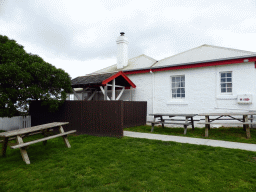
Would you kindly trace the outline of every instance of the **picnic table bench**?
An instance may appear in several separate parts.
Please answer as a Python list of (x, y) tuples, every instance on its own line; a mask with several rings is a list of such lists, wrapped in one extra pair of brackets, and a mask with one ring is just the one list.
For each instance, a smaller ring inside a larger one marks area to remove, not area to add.
[[(256, 124), (256, 122), (248, 121), (254, 119), (252, 118), (247, 117), (250, 115), (251, 116), (256, 115), (256, 112), (234, 112), (232, 113), (202, 113), (197, 115), (200, 116), (205, 116), (205, 120), (204, 122), (200, 122), (197, 124), (205, 124), (205, 137), (208, 137), (209, 133), (210, 125), (213, 124), (219, 124), (238, 125), (242, 125), (244, 129), (246, 132), (246, 136), (248, 139), (251, 138), (250, 133), (250, 129), (249, 125), (251, 125)], [(237, 122), (224, 123), (220, 122), (215, 122), (213, 121), (218, 121), (220, 120), (236, 120)], [(239, 116), (241, 117), (238, 117)]]
[[(196, 121), (192, 118), (198, 114), (179, 114), (161, 113), (155, 113), (153, 114), (149, 114), (150, 116), (154, 116), (154, 120), (152, 121), (147, 121), (147, 123), (151, 123), (152, 126), (151, 131), (152, 132), (153, 132), (155, 123), (156, 124), (161, 124), (164, 129), (164, 124), (168, 124), (183, 125), (184, 127), (184, 134), (188, 133), (187, 132), (187, 126), (191, 125), (193, 130), (194, 130), (194, 121)], [(183, 119), (175, 119), (172, 117), (186, 117)], [(170, 118), (163, 118), (163, 116), (167, 116)], [(161, 118), (159, 119), (157, 121), (157, 118)]]
[[(67, 124), (70, 122), (52, 122), (54, 123), (50, 123), (31, 127), (22, 129), (5, 132), (0, 133), (0, 137), (3, 137), (2, 154), (3, 157), (7, 156), (6, 155), (6, 150), (8, 145), (8, 141), (13, 140), (11, 139), (16, 138), (17, 142), (17, 145), (11, 146), (12, 149), (20, 148), (21, 155), (26, 164), (30, 164), (30, 162), (26, 149), (28, 146), (39, 142), (43, 142), (44, 146), (46, 144), (47, 140), (59, 137), (63, 137), (64, 142), (67, 147), (70, 148), (71, 146), (67, 138), (67, 135), (76, 132), (76, 130), (73, 130), (65, 132), (62, 126)], [(34, 134), (43, 134), (44, 138), (38, 139), (24, 143), (22, 138), (26, 136), (29, 136)], [(49, 131), (55, 128), (59, 128), (59, 134), (49, 136)]]

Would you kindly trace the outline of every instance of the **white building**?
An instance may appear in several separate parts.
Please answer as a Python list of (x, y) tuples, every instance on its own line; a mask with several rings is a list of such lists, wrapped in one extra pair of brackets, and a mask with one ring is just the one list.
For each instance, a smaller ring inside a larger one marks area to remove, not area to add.
[(208, 45), (203, 45), (164, 59), (158, 61), (145, 55), (141, 55), (128, 60), (128, 40), (123, 34), (117, 39), (118, 47), (118, 59), (117, 64), (111, 66), (95, 72), (94, 74), (101, 73), (108, 73), (122, 70), (137, 87), (133, 89), (125, 90), (120, 100), (147, 101), (147, 106), (148, 114), (153, 113), (201, 113), (210, 112), (245, 111), (256, 110), (256, 53), (251, 52)]

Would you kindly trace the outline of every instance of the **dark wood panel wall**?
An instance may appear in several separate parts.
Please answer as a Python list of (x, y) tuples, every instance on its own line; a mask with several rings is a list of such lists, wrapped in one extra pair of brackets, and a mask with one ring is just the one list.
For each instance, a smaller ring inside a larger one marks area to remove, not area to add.
[(34, 126), (47, 123), (54, 122), (69, 122), (69, 124), (64, 126), (65, 131), (76, 129), (78, 134), (85, 134), (103, 136), (108, 136), (119, 137), (123, 136), (123, 128), (142, 125), (146, 124), (147, 102), (125, 101), (65, 101), (63, 105), (59, 109), (59, 110), (53, 113), (48, 111), (47, 107), (41, 105), (41, 101), (33, 101), (30, 105), (31, 125)]

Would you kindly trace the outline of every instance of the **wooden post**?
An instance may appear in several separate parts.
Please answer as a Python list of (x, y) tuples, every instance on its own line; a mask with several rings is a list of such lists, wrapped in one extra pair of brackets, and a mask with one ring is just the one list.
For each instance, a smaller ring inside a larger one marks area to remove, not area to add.
[(187, 129), (188, 117), (186, 117), (185, 121), (186, 125), (184, 125), (184, 135), (186, 135), (187, 131)]
[(152, 132), (154, 131), (154, 123), (152, 123), (151, 133)]
[(9, 138), (7, 137), (5, 137), (2, 145), (2, 157), (5, 157), (6, 156), (6, 152), (8, 144), (8, 142)]
[(115, 100), (115, 79), (113, 79), (112, 84), (112, 96), (111, 100)]
[[(250, 118), (251, 118), (250, 121), (252, 124), (253, 120), (253, 115), (251, 115)], [(251, 123), (250, 128), (253, 128), (253, 124), (252, 125)]]
[[(247, 126), (243, 125), (243, 130), (246, 131), (246, 127)], [(243, 122), (245, 122), (245, 115), (243, 115)]]
[(191, 118), (192, 130), (194, 130), (194, 121), (192, 116)]
[(132, 101), (132, 86), (130, 86), (130, 101)]
[[(26, 149), (26, 147), (21, 147), (20, 150), (23, 160), (23, 162), (24, 160), (26, 164), (30, 164), (30, 162)], [(23, 142), (22, 138), (19, 136), (17, 136), (17, 142), (18, 144), (22, 144)]]
[[(209, 133), (210, 124), (205, 124), (205, 137), (208, 137)], [(209, 116), (205, 116), (205, 122), (208, 123), (209, 123)]]
[[(161, 121), (164, 122), (163, 118), (164, 117), (160, 116)], [(164, 123), (162, 123), (162, 128), (164, 128)]]
[[(71, 148), (71, 146), (67, 138), (67, 135), (63, 136), (62, 135), (65, 145), (69, 148)], [(60, 133), (64, 133), (64, 130), (62, 126), (60, 126), (59, 129)]]
[[(154, 131), (154, 123), (152, 123), (151, 133), (152, 132)], [(154, 114), (154, 122), (156, 122), (156, 118)]]
[[(250, 133), (250, 128), (248, 124), (244, 124), (243, 127), (246, 131), (246, 135), (247, 139), (250, 139), (251, 138)], [(243, 118), (244, 122), (248, 123), (248, 115), (243, 115)]]
[(107, 99), (107, 84), (104, 88), (104, 94), (105, 92), (104, 97), (105, 102)]

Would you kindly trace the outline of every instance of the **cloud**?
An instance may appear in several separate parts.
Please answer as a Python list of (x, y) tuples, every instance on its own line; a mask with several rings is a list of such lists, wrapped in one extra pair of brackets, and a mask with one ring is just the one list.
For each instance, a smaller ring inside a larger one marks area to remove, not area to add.
[(124, 31), (129, 40), (129, 57), (131, 58), (142, 54), (146, 54), (158, 60), (187, 50), (205, 44), (210, 44), (228, 47), (249, 50), (253, 50), (253, 39), (256, 33), (255, 20), (256, 4), (254, 0), (213, 0), (195, 0), (191, 1), (183, 0), (163, 0), (159, 1), (151, 0), (144, 0), (140, 1), (134, 0), (98, 0), (90, 1), (50, 0), (38, 1), (28, 0), (24, 1), (16, 0), (0, 0), (0, 27), (0, 33), (14, 39), (19, 43), (23, 45), (28, 52), (39, 55), (49, 62), (50, 60), (58, 65), (59, 62), (65, 63), (68, 71), (70, 69), (67, 63), (72, 61), (78, 65), (84, 66), (82, 62), (92, 63), (101, 68), (101, 64), (96, 65), (96, 63), (107, 61), (116, 62), (112, 59), (116, 57), (116, 39), (120, 32)]

